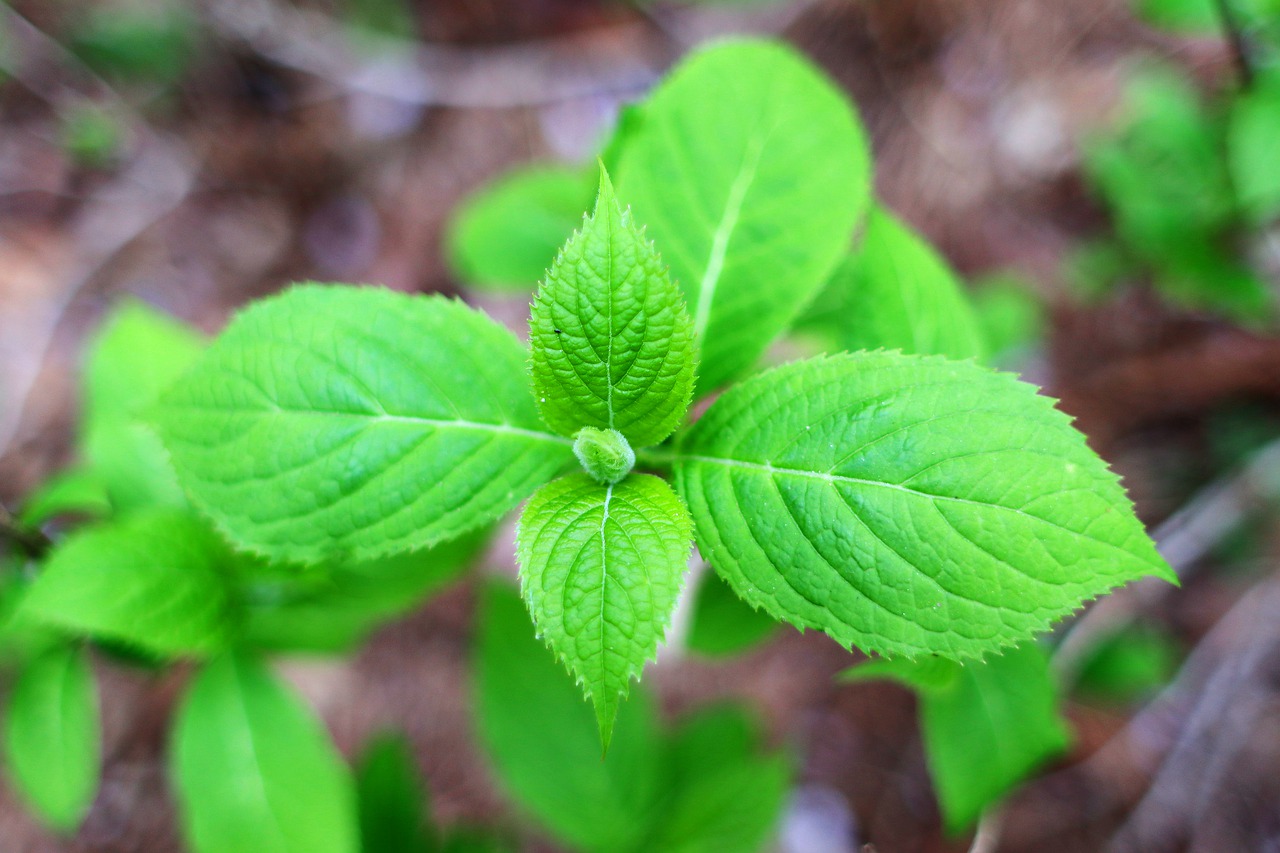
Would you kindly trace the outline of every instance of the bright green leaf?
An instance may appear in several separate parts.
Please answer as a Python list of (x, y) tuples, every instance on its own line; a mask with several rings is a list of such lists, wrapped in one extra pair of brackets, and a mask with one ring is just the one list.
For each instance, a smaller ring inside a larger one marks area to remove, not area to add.
[(65, 647), (50, 652), (30, 663), (22, 672), (10, 697), (5, 724), (6, 767), (17, 789), (46, 824), (60, 832), (73, 833), (90, 806), (98, 786), (100, 767), (100, 740), (97, 697), (89, 664), (82, 651)]
[(446, 237), (446, 257), (455, 275), (468, 284), (490, 288), (531, 290), (545, 274), (568, 236), (582, 223), (584, 211), (589, 207), (594, 183), (590, 171), (564, 167), (537, 166), (508, 174), (467, 199), (455, 214)]
[(699, 392), (711, 391), (750, 367), (823, 284), (846, 248), (870, 195), (869, 155), (863, 133), (847, 99), (806, 60), (777, 43), (745, 40), (720, 43), (697, 52), (676, 68), (629, 121), (616, 175), (619, 192), (654, 241), (689, 302), (701, 351)]
[(785, 754), (764, 754), (754, 723), (739, 707), (725, 706), (704, 710), (683, 723), (672, 738), (669, 750), (670, 779), (665, 811), (657, 823), (656, 830), (643, 849), (673, 853), (720, 853), (727, 850), (748, 853), (762, 849), (779, 819), (788, 794), (791, 769)]
[(192, 683), (178, 711), (173, 730), (172, 767), (185, 836), (194, 853), (356, 853), (359, 847), (356, 801), (350, 774), (321, 724), (306, 707), (256, 660), (247, 655), (224, 656), (206, 666)]
[(437, 849), (434, 833), (429, 827), (425, 813), (428, 795), (415, 764), (410, 745), (405, 737), (397, 733), (387, 733), (375, 737), (365, 748), (358, 763), (356, 779), (359, 808), (361, 839), (361, 853), (429, 853)]
[(1146, 575), (1176, 580), (1145, 533), (1118, 481), (1048, 398), (1013, 377), (963, 362), (877, 351), (796, 362), (747, 381), (724, 394), (693, 427), (674, 463), (680, 490), (694, 517), (700, 551), (746, 601), (800, 627), (822, 629), (839, 642), (882, 654), (970, 657), (1023, 640), (1110, 588)]
[(543, 419), (555, 430), (571, 437), (583, 426), (619, 431), (636, 447), (655, 445), (667, 437), (681, 421), (693, 393), (695, 362), (692, 325), (677, 287), (671, 282), (659, 256), (630, 215), (619, 207), (607, 175), (603, 171), (595, 211), (564, 247), (539, 290), (530, 319), (533, 385)]
[(520, 519), (517, 548), (523, 594), (541, 637), (572, 672), (594, 704), (602, 742), (607, 750), (619, 702), (663, 639), (681, 588), (691, 546), (692, 525), (685, 507), (664, 480), (648, 475), (634, 475), (614, 485), (601, 485), (581, 473), (554, 480), (534, 494)]
[(862, 676), (855, 667), (855, 678), (891, 678), (919, 690), (921, 698), (921, 725), (929, 765), (948, 833), (957, 835), (976, 821), (982, 813), (1043, 763), (1063, 751), (1070, 741), (1069, 731), (1058, 710), (1055, 687), (1044, 652), (1034, 643), (1027, 643), (985, 661), (962, 664), (932, 661), (925, 666), (951, 668), (951, 678), (935, 685), (936, 673), (923, 677), (911, 671), (916, 664), (904, 661), (882, 662), (883, 666)]
[(974, 297), (974, 307), (991, 355), (989, 361), (999, 367), (1008, 367), (1025, 360), (1028, 351), (1042, 339), (1046, 320), (1044, 307), (1029, 284), (1015, 275), (1006, 273), (989, 277), (980, 283)]
[(715, 571), (707, 571), (701, 580), (694, 603), (694, 612), (686, 644), (690, 651), (709, 656), (720, 656), (737, 654), (763, 641), (777, 629), (778, 623), (766, 612), (753, 608), (736, 595), (731, 587)]
[(639, 685), (619, 710), (608, 755), (602, 759), (595, 715), (570, 677), (535, 636), (526, 610), (514, 593), (496, 586), (484, 590), (476, 664), (476, 702), (479, 734), (503, 788), (561, 842), (577, 850), (608, 852), (637, 850), (653, 820), (662, 782), (662, 751), (651, 700)]
[(983, 358), (985, 348), (974, 311), (957, 276), (931, 246), (885, 209), (873, 206), (857, 249), (838, 267), (822, 297), (827, 314), (825, 321), (839, 349), (851, 350), (887, 348), (920, 355), (941, 355), (956, 359)]
[(1261, 79), (1258, 85), (1244, 93), (1232, 104), (1227, 131), (1228, 163), (1241, 204), (1255, 222), (1265, 222), (1280, 214), (1280, 101), (1280, 76)]
[(102, 478), (115, 508), (125, 511), (161, 505), (183, 507), (186, 502), (162, 447), (156, 436), (142, 425), (139, 418), (199, 355), (204, 345), (198, 333), (138, 301), (125, 301), (112, 312), (90, 346), (85, 367), (85, 417), (81, 440), (92, 469)]
[(219, 650), (226, 642), (232, 623), (225, 580), (220, 573), (226, 558), (226, 548), (200, 521), (178, 510), (155, 510), (135, 514), (121, 521), (90, 527), (72, 536), (55, 549), (24, 600), (24, 609), (31, 616), (70, 631), (126, 643), (162, 655), (204, 654)]
[(71, 514), (95, 517), (103, 517), (111, 513), (111, 503), (102, 479), (92, 469), (78, 468), (62, 472), (48, 479), (23, 502), (19, 519), (25, 526), (36, 527), (57, 516)]
[(311, 563), (340, 555), (369, 559), (450, 539), (497, 518), (573, 460), (568, 440), (543, 431), (528, 385), (525, 350), (508, 330), (463, 304), (440, 297), (412, 297), (381, 289), (304, 285), (257, 304), (238, 315), (188, 374), (162, 398), (154, 416), (185, 488), (234, 543), (274, 559)]

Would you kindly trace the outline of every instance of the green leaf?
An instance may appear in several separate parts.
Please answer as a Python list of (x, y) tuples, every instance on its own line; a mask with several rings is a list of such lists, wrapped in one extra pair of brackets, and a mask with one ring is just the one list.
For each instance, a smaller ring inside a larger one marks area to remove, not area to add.
[(838, 267), (822, 298), (828, 314), (826, 322), (839, 349), (899, 349), (909, 354), (941, 355), (956, 359), (983, 358), (985, 348), (974, 311), (956, 275), (930, 245), (882, 207), (872, 207), (858, 248)]
[(927, 757), (948, 834), (956, 835), (971, 826), (991, 804), (995, 803), (1045, 761), (1063, 752), (1070, 740), (1069, 731), (1057, 708), (1056, 691), (1044, 652), (1034, 643), (1027, 643), (984, 661), (962, 665), (950, 662), (929, 662), (928, 667), (950, 667), (952, 677), (942, 685), (931, 685), (932, 675), (923, 680), (911, 670), (916, 665), (906, 661), (880, 662), (882, 667), (862, 678), (891, 678), (919, 690), (921, 698), (921, 723)]
[(91, 469), (76, 468), (55, 475), (46, 481), (23, 502), (19, 519), (25, 526), (37, 527), (57, 516), (74, 514), (92, 517), (103, 517), (111, 513), (111, 503), (102, 479)]
[(531, 290), (544, 275), (568, 236), (582, 223), (583, 213), (589, 206), (594, 183), (590, 171), (575, 168), (534, 166), (508, 174), (468, 198), (458, 209), (450, 223), (446, 237), (446, 258), (454, 274), (466, 283), (486, 288)]
[(91, 527), (70, 537), (55, 549), (23, 602), (25, 611), (35, 618), (70, 631), (124, 642), (161, 655), (208, 654), (224, 647), (232, 624), (226, 585), (220, 569), (227, 559), (225, 546), (198, 520), (176, 509), (140, 512), (120, 521)]
[(674, 462), (678, 486), (695, 519), (699, 550), (743, 599), (796, 626), (821, 629), (841, 643), (886, 655), (970, 657), (1026, 639), (1097, 595), (1148, 574), (1177, 582), (1146, 535), (1119, 483), (1051, 401), (1017, 379), (967, 363), (880, 351), (801, 361), (771, 371), (726, 392), (693, 427)]
[(709, 656), (725, 656), (739, 653), (763, 641), (777, 629), (778, 623), (767, 613), (752, 607), (736, 595), (731, 587), (715, 571), (708, 571), (703, 576), (696, 595), (691, 627), (685, 643), (690, 651)]
[(253, 559), (241, 568), (247, 597), (242, 638), (248, 646), (271, 651), (334, 654), (350, 651), (381, 625), (408, 613), (463, 573), (490, 533), (484, 529), (427, 549), (357, 562), (345, 562), (306, 569), (293, 566), (277, 567), (276, 577), (261, 577), (261, 562)]
[(1177, 643), (1166, 633), (1151, 626), (1137, 626), (1124, 631), (1104, 642), (1082, 663), (1078, 679), (1079, 693), (1090, 698), (1122, 704), (1136, 701), (1151, 694), (1166, 683), (1176, 672), (1180, 655)]
[(205, 345), (198, 333), (138, 301), (125, 301), (112, 312), (90, 346), (86, 362), (84, 427), (81, 440), (91, 468), (102, 478), (114, 507), (123, 512), (160, 505), (181, 507), (187, 504), (164, 450), (156, 436), (144, 427), (139, 417), (197, 358)]
[(361, 853), (428, 853), (437, 849), (434, 833), (429, 827), (425, 813), (428, 795), (415, 764), (410, 745), (405, 737), (397, 733), (385, 733), (374, 738), (365, 748), (358, 764), (356, 781), (359, 806), (361, 841)]
[(1240, 95), (1231, 106), (1227, 131), (1228, 163), (1241, 204), (1254, 222), (1266, 222), (1280, 214), (1280, 158), (1277, 154), (1277, 142), (1280, 138), (1280, 76), (1260, 78), (1258, 85)]
[(847, 99), (806, 60), (778, 43), (745, 40), (720, 43), (696, 52), (673, 71), (628, 124), (616, 175), (620, 194), (647, 229), (689, 302), (702, 355), (697, 389), (705, 394), (748, 369), (820, 288), (847, 247), (855, 225), (868, 203), (870, 178), (869, 155), (862, 130)]
[(672, 284), (657, 253), (630, 215), (619, 207), (607, 174), (602, 172), (595, 212), (565, 245), (538, 292), (530, 319), (533, 383), (542, 417), (555, 431), (572, 436), (583, 426), (620, 431), (635, 447), (658, 444), (678, 426), (692, 397), (696, 360), (691, 323), (678, 289)]
[(619, 702), (663, 639), (681, 588), (690, 551), (692, 526), (687, 510), (665, 481), (651, 475), (635, 475), (607, 487), (580, 473), (555, 480), (535, 493), (521, 517), (516, 543), (523, 594), (541, 637), (570, 670), (594, 704), (602, 742), (607, 751)]
[(18, 791), (46, 824), (59, 832), (70, 833), (77, 828), (93, 799), (98, 786), (100, 766), (100, 740), (97, 699), (91, 669), (81, 650), (65, 647), (50, 652), (30, 663), (21, 673), (9, 701), (5, 725), (7, 769)]
[(974, 296), (974, 305), (983, 334), (991, 354), (989, 361), (1000, 367), (1010, 366), (1026, 359), (1028, 351), (1043, 339), (1045, 324), (1045, 309), (1030, 284), (1013, 274), (1005, 273), (992, 276), (981, 282)]
[(662, 753), (652, 702), (639, 685), (619, 710), (608, 755), (602, 759), (595, 715), (565, 671), (536, 637), (524, 606), (513, 592), (495, 585), (483, 591), (476, 665), (476, 704), (479, 735), (503, 788), (567, 847), (590, 851), (637, 851), (653, 818), (663, 786)]
[(764, 754), (754, 722), (739, 707), (724, 706), (703, 710), (682, 724), (672, 738), (669, 748), (670, 779), (665, 811), (657, 823), (656, 830), (643, 849), (677, 853), (719, 853), (723, 851), (756, 852), (764, 847), (779, 819), (788, 793), (791, 774), (790, 760), (782, 753)]
[(242, 850), (257, 853), (355, 853), (359, 848), (356, 802), (349, 772), (319, 722), (305, 706), (255, 659), (246, 655), (228, 655), (207, 665), (192, 683), (178, 711), (172, 738), (172, 769), (186, 839), (195, 853), (228, 853)]
[(439, 297), (411, 297), (378, 288), (301, 286), (257, 304), (238, 315), (188, 374), (161, 401), (153, 415), (180, 477), (196, 503), (236, 545), (274, 559), (313, 563), (338, 555), (367, 559), (448, 540), (499, 517), (572, 461), (570, 441), (542, 430), (525, 373), (526, 351), (509, 331), (463, 304)]
[(1153, 25), (1177, 31), (1204, 32), (1216, 32), (1222, 27), (1215, 5), (1216, 0), (1137, 0), (1138, 11), (1142, 18)]

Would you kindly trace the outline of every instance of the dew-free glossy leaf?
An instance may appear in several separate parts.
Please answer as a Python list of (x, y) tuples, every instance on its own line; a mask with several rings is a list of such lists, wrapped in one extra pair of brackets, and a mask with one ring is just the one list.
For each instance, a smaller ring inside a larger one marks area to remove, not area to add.
[(510, 332), (466, 305), (439, 297), (413, 297), (375, 288), (300, 286), (240, 313), (184, 378), (163, 397), (153, 416), (182, 482), (196, 502), (236, 544), (276, 559), (313, 562), (339, 555), (365, 559), (426, 546), (459, 535), (501, 515), (573, 460), (569, 441), (544, 431), (529, 390), (525, 350)]
[(686, 509), (665, 481), (650, 475), (635, 474), (614, 485), (603, 486), (581, 473), (558, 479), (540, 489), (530, 500), (520, 520), (517, 547), (523, 595), (540, 635), (573, 674), (594, 704), (602, 742), (607, 750), (619, 701), (661, 643), (681, 588), (691, 546), (691, 523)]
[(1119, 483), (1061, 412), (1032, 386), (970, 363), (876, 351), (787, 364), (725, 392), (693, 428), (675, 461), (678, 486), (693, 515), (700, 551), (745, 600), (800, 627), (819, 628), (843, 644), (890, 655), (932, 654), (964, 659), (1025, 639), (1099, 594), (1147, 574), (1175, 580), (1146, 535)]
[(675, 69), (629, 121), (616, 176), (619, 194), (646, 228), (688, 301), (701, 351), (698, 390), (705, 394), (749, 368), (822, 285), (845, 250), (869, 197), (869, 157), (863, 133), (846, 98), (803, 58), (777, 43), (745, 40), (721, 43), (697, 52)]
[(176, 715), (171, 749), (173, 774), (185, 836), (194, 853), (230, 853), (237, 850), (258, 853), (357, 853), (359, 844), (355, 791), (348, 771), (318, 719), (253, 657), (240, 654), (218, 658), (203, 669), (192, 683)]
[(946, 356), (953, 359), (982, 358), (984, 353), (983, 337), (972, 307), (954, 272), (930, 245), (885, 209), (876, 206), (869, 214), (859, 246), (840, 264), (822, 297), (827, 314), (825, 324), (838, 349), (897, 349), (913, 354)]
[(5, 722), (6, 768), (18, 791), (46, 824), (58, 831), (69, 833), (75, 830), (91, 804), (98, 786), (100, 765), (100, 740), (97, 698), (91, 669), (82, 651), (67, 646), (49, 652), (31, 662), (19, 676), (9, 700)]
[(138, 301), (125, 301), (111, 313), (89, 348), (85, 370), (85, 416), (81, 440), (91, 468), (102, 480), (116, 509), (124, 512), (160, 505), (182, 507), (186, 502), (164, 450), (156, 436), (143, 425), (140, 416), (196, 359), (205, 345), (201, 336), (190, 328)]
[(478, 732), (502, 787), (525, 810), (535, 816), (554, 837), (572, 849), (591, 851), (639, 851), (652, 820), (663, 788), (662, 748), (652, 701), (640, 684), (620, 707), (608, 753), (602, 758), (595, 714), (565, 670), (535, 636), (527, 611), (515, 591), (493, 585), (484, 591), (476, 663), (476, 703)]
[[(875, 661), (879, 666), (865, 672), (860, 665), (848, 674), (854, 680), (895, 679), (920, 692), (920, 717), (927, 758), (948, 833), (959, 834), (975, 822), (986, 810), (1048, 759), (1062, 752), (1070, 740), (1069, 731), (1058, 710), (1055, 687), (1045, 653), (1033, 641), (980, 661), (973, 661), (963, 665), (947, 661)], [(937, 679), (938, 669), (949, 670), (949, 679)], [(923, 666), (930, 671), (923, 675), (912, 670)]]
[(181, 510), (161, 510), (134, 513), (122, 520), (90, 527), (68, 538), (52, 552), (44, 568), (25, 597), (23, 608), (30, 616), (72, 632), (118, 641), (161, 655), (205, 654), (219, 650), (226, 642), (232, 623), (226, 582), (221, 573), (227, 549), (202, 522)]
[(480, 190), (461, 205), (450, 224), (446, 240), (446, 257), (455, 275), (468, 284), (495, 289), (531, 290), (544, 275), (566, 239), (582, 222), (583, 214), (590, 204), (593, 187), (592, 175), (588, 170), (553, 166), (535, 166), (508, 174)]
[(669, 279), (665, 266), (628, 211), (620, 209), (607, 175), (603, 171), (594, 213), (564, 246), (539, 290), (530, 319), (533, 384), (542, 417), (554, 430), (571, 437), (583, 426), (620, 431), (636, 448), (659, 443), (673, 431), (683, 416), (693, 392), (695, 364), (692, 323), (677, 287)]

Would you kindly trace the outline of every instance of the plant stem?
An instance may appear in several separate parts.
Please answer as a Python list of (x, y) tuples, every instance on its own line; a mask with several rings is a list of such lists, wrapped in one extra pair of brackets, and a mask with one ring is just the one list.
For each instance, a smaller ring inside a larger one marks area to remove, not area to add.
[(1236, 66), (1242, 87), (1248, 90), (1252, 85), (1256, 75), (1249, 56), (1249, 49), (1238, 19), (1231, 5), (1231, 0), (1214, 0), (1214, 5), (1232, 53), (1233, 61)]
[(52, 547), (52, 541), (44, 534), (38, 530), (25, 527), (18, 522), (4, 506), (0, 504), (0, 539), (12, 542), (30, 557), (39, 559)]

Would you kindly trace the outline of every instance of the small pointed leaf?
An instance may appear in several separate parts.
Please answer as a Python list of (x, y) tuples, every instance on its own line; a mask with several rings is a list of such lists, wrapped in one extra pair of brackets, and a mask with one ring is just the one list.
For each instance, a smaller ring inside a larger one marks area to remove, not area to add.
[(579, 473), (556, 480), (537, 492), (526, 507), (520, 523), (517, 546), (523, 594), (541, 636), (575, 676), (595, 706), (602, 741), (607, 749), (618, 703), (662, 641), (681, 587), (691, 545), (691, 522), (681, 501), (663, 480), (649, 475), (634, 475), (614, 485), (602, 485)]
[(677, 287), (670, 280), (660, 258), (627, 211), (620, 209), (607, 175), (603, 170), (595, 212), (566, 244), (538, 292), (530, 320), (533, 381), (543, 419), (560, 434), (573, 435), (583, 426), (621, 432), (637, 448), (658, 444), (674, 430), (685, 413), (693, 391), (695, 359), (691, 321)]

